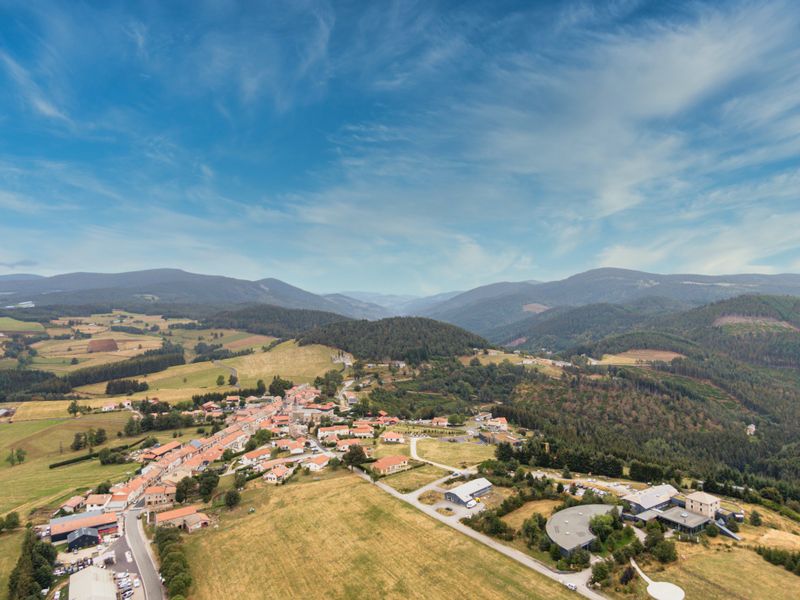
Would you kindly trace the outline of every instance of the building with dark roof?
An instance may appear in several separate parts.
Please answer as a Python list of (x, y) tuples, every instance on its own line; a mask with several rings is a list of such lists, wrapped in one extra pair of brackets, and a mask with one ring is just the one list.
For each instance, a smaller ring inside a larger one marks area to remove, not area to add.
[(70, 551), (90, 546), (95, 546), (100, 544), (101, 536), (96, 528), (88, 528), (84, 527), (74, 531), (67, 536), (68, 548)]
[(548, 519), (545, 529), (550, 540), (558, 546), (564, 555), (568, 555), (579, 549), (588, 547), (596, 537), (590, 530), (589, 523), (593, 517), (607, 514), (616, 508), (612, 505), (602, 504), (588, 504), (575, 506), (559, 511)]

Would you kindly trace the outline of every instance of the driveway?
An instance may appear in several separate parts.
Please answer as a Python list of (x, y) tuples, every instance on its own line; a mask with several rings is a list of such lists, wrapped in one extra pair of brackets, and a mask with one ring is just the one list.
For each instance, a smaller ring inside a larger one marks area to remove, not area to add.
[[(438, 504), (433, 506), (425, 505), (417, 500), (418, 495), (430, 488), (435, 488), (448, 478), (443, 478), (409, 494), (402, 494), (380, 481), (372, 482), (367, 474), (359, 470), (353, 470), (365, 480), (374, 484), (387, 493), (411, 505), (431, 517), (473, 539), (497, 551), (531, 569), (562, 584), (572, 583), (576, 585), (578, 593), (587, 598), (591, 598), (595, 600), (604, 600), (606, 597), (587, 587), (591, 574), (591, 568), (580, 572), (564, 574), (556, 572), (523, 552), (507, 546), (494, 539), (463, 524), (454, 516), (445, 516), (435, 511)], [(412, 452), (416, 451), (412, 444)]]
[(141, 521), (137, 517), (141, 512), (141, 508), (134, 507), (125, 512), (124, 516), (125, 522), (125, 539), (138, 569), (141, 578), (146, 600), (164, 600), (165, 596), (163, 587), (155, 565), (155, 561), (149, 543), (146, 539)]

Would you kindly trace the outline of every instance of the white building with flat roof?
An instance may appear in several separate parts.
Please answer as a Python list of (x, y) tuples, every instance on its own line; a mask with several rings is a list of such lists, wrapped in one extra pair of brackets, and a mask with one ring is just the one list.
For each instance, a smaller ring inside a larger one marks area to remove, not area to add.
[(69, 581), (69, 600), (116, 600), (117, 596), (117, 592), (112, 573), (109, 571), (93, 565), (85, 568), (71, 575)]

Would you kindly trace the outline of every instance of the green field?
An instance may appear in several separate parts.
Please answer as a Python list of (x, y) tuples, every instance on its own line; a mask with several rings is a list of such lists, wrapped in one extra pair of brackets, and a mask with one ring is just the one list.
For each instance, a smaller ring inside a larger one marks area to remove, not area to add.
[(431, 465), (425, 464), (423, 466), (388, 476), (381, 479), (382, 482), (402, 493), (408, 493), (444, 477), (448, 475), (448, 472)]
[(37, 322), (30, 322), (17, 320), (10, 317), (0, 317), (0, 331), (5, 332), (44, 332), (44, 326)]
[(563, 599), (575, 597), (572, 592), (432, 519), (345, 470), (316, 482), (306, 477), (288, 485), (246, 490), (240, 509), (220, 514), (219, 526), (185, 537), (190, 564), (203, 566), (192, 570), (195, 583), (189, 596), (195, 600), (283, 598), (371, 599), (380, 598), (425, 599), (449, 598), (466, 589), (472, 597), (488, 599)]
[(0, 534), (0, 599), (6, 599), (8, 596), (8, 581), (10, 574), (19, 558), (21, 546), (24, 535), (24, 528), (20, 527), (21, 528), (13, 532), (7, 532)]
[[(107, 479), (115, 480), (127, 472), (132, 472), (137, 467), (133, 464), (102, 466), (96, 459), (50, 470), (48, 464), (82, 454), (86, 451), (74, 452), (68, 448), (76, 432), (84, 432), (90, 428), (104, 427), (109, 437), (108, 445), (117, 445), (125, 442), (116, 438), (116, 432), (122, 428), (130, 413), (108, 413), (75, 418), (30, 421), (0, 424), (0, 455), (4, 461), (0, 464), (0, 514), (13, 510), (18, 510), (23, 521), (33, 508), (54, 503), (70, 495), (75, 489), (92, 487)], [(11, 448), (23, 448), (28, 454), (23, 464), (12, 467), (5, 459)]]
[(417, 453), (422, 458), (445, 465), (460, 468), (472, 466), (494, 457), (495, 448), (493, 445), (473, 442), (448, 442), (436, 439), (420, 439), (417, 443)]

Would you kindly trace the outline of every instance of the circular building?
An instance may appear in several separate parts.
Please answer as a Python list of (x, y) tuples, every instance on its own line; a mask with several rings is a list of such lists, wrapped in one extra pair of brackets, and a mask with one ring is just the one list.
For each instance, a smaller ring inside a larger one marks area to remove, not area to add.
[(546, 533), (552, 542), (558, 545), (563, 555), (568, 555), (580, 548), (587, 548), (596, 537), (590, 530), (589, 523), (594, 516), (608, 514), (614, 509), (614, 505), (600, 504), (590, 504), (571, 507), (558, 512), (549, 518), (546, 524)]

